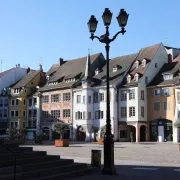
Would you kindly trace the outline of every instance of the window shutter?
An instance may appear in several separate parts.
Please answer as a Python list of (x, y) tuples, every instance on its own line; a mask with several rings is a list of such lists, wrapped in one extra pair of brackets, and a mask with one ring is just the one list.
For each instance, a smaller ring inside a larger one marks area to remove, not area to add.
[(177, 100), (180, 105), (180, 92), (177, 92)]
[(85, 115), (85, 111), (83, 111), (83, 119), (86, 119)]

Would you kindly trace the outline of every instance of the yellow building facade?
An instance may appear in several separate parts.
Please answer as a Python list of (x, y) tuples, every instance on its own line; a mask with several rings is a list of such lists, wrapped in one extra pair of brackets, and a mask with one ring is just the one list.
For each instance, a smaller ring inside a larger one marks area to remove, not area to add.
[(41, 66), (40, 65), (40, 70), (35, 71), (33, 70), (29, 70), (25, 76), (16, 84), (12, 87), (11, 88), (11, 96), (9, 102), (9, 127), (17, 127), (15, 128), (23, 129), (27, 127), (27, 122), (28, 110), (27, 112), (28, 107), (28, 103), (27, 99), (29, 95), (30, 96), (34, 93), (35, 93), (37, 85), (38, 86), (42, 84), (45, 79), (45, 77)]

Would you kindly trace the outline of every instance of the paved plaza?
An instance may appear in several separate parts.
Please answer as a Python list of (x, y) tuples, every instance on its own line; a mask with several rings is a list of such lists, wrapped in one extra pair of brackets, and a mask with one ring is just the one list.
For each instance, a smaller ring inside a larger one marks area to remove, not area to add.
[[(135, 144), (128, 143), (124, 143), (117, 142), (115, 145), (115, 163), (117, 171), (117, 176), (104, 176), (99, 173), (92, 176), (96, 179), (104, 178), (104, 180), (109, 179), (127, 179), (127, 180), (135, 178), (140, 179), (171, 179), (175, 180), (180, 178), (180, 153), (178, 144), (168, 143), (133, 143)], [(58, 148), (53, 145), (33, 145), (33, 150), (40, 150), (47, 151), (48, 154), (55, 155), (59, 155), (63, 158), (73, 158), (75, 162), (81, 162), (91, 164), (91, 150), (102, 150), (102, 165), (103, 163), (103, 146), (96, 143), (73, 143), (68, 147), (58, 147)], [(77, 178), (80, 179), (86, 179), (88, 180), (93, 177), (86, 176), (88, 177)]]

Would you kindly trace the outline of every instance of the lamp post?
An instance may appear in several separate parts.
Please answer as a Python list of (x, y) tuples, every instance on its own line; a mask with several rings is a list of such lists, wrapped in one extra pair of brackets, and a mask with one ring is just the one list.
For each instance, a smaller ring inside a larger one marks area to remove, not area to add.
[(87, 23), (89, 28), (90, 34), (91, 32), (91, 37), (89, 37), (93, 40), (95, 38), (99, 40), (100, 42), (105, 44), (106, 53), (107, 73), (107, 91), (106, 110), (107, 114), (106, 115), (106, 132), (104, 140), (104, 166), (101, 173), (111, 175), (116, 174), (116, 170), (114, 164), (114, 140), (112, 136), (111, 129), (110, 110), (109, 88), (109, 53), (110, 43), (115, 40), (118, 35), (120, 34), (124, 35), (125, 31), (126, 33), (125, 27), (127, 23), (129, 14), (128, 15), (124, 9), (121, 9), (119, 15), (117, 16), (117, 20), (121, 29), (122, 30), (118, 32), (111, 38), (109, 38), (109, 27), (111, 23), (112, 15), (111, 10), (110, 12), (109, 8), (105, 8), (105, 10), (102, 16), (103, 21), (106, 28), (106, 30), (105, 34), (99, 37), (94, 35), (95, 32), (97, 27), (98, 22), (93, 14), (92, 17), (91, 15), (89, 22)]

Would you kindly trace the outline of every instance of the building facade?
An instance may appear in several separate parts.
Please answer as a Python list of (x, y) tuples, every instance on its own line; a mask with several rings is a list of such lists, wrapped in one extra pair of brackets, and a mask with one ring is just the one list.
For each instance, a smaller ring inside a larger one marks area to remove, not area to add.
[(24, 76), (26, 75), (28, 69), (20, 67), (19, 63), (15, 68), (12, 68), (8, 70), (1, 73), (0, 74), (0, 135), (3, 134), (5, 134), (8, 127), (8, 115), (9, 110), (8, 106), (9, 104), (10, 86), (18, 81)]
[[(106, 93), (107, 95), (106, 84), (107, 81), (106, 76), (106, 64), (100, 66), (93, 72), (91, 69), (90, 57), (89, 55), (86, 64), (85, 76), (82, 80), (80, 85), (73, 89), (73, 119), (74, 139), (79, 140), (89, 141), (93, 141), (100, 137), (101, 130), (106, 124), (106, 104), (107, 100)], [(111, 58), (109, 67), (110, 75), (110, 111), (112, 130), (115, 140), (119, 139), (118, 138), (117, 122), (117, 87), (122, 81), (134, 60), (137, 54), (132, 55), (124, 56), (112, 59)]]
[[(38, 86), (41, 84), (43, 84), (43, 82), (45, 79), (44, 73), (43, 72), (42, 67), (40, 64), (40, 69), (38, 70), (37, 71), (28, 69), (28, 73), (17, 83), (11, 87), (11, 95), (9, 103), (9, 123), (10, 127), (15, 127), (21, 129), (28, 128), (27, 116), (28, 118), (30, 111), (27, 112), (28, 103), (28, 97), (36, 91), (36, 86)], [(33, 117), (35, 116), (35, 111), (33, 111), (34, 114), (32, 115)]]
[(142, 141), (148, 141), (148, 123), (147, 94), (147, 85), (152, 81), (155, 76), (160, 70), (164, 63), (168, 62), (167, 52), (162, 44), (158, 44), (149, 47), (143, 48), (140, 50), (136, 58), (136, 59), (128, 73), (124, 81), (118, 89), (119, 93), (118, 94), (118, 112), (119, 128), (118, 132), (119, 137), (119, 141), (129, 141), (130, 137), (130, 133), (132, 132), (134, 140), (137, 142)]
[[(50, 76), (48, 74), (47, 78), (47, 82), (45, 86), (39, 89), (39, 91), (42, 95), (42, 107), (41, 111), (42, 111), (41, 125), (41, 129), (44, 131), (49, 132), (49, 134), (48, 139), (52, 140), (52, 123), (58, 121), (64, 123), (69, 124), (69, 129), (68, 138), (72, 138), (73, 134), (73, 130), (72, 123), (73, 125), (72, 114), (73, 110), (71, 109), (73, 108), (72, 103), (73, 96), (72, 95), (72, 88), (76, 85), (80, 83), (83, 76), (84, 76), (85, 72), (86, 61), (87, 57), (82, 57), (84, 58), (80, 58), (63, 62), (62, 58), (61, 60), (61, 64), (58, 69), (55, 70), (54, 74)], [(91, 56), (92, 70), (94, 71), (103, 61), (104, 63), (104, 58), (102, 54), (98, 53)]]

